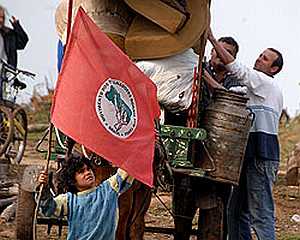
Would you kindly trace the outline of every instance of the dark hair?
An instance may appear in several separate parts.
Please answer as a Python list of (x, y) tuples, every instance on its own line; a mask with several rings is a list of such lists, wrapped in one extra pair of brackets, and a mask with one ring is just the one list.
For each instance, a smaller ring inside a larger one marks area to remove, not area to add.
[(224, 42), (228, 44), (233, 46), (235, 49), (234, 57), (236, 57), (237, 54), (239, 50), (239, 46), (238, 44), (233, 37), (221, 37), (221, 38), (217, 40), (220, 42)]
[(70, 154), (72, 155), (68, 156), (62, 164), (62, 169), (58, 172), (57, 176), (58, 190), (59, 193), (66, 192), (76, 193), (79, 191), (78, 190), (75, 185), (76, 183), (75, 176), (76, 172), (77, 172), (86, 165), (88, 167), (92, 169), (91, 161), (83, 156), (76, 154)]
[(278, 55), (276, 56), (278, 56), (276, 60), (274, 60), (271, 66), (272, 67), (277, 66), (278, 68), (278, 70), (272, 74), (274, 75), (278, 73), (282, 70), (283, 64), (283, 58), (281, 53), (277, 50), (273, 48), (267, 48)]

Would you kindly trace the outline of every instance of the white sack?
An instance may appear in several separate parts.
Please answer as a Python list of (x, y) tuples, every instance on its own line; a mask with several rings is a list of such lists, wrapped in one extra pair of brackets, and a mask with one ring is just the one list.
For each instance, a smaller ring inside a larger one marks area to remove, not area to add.
[(156, 84), (157, 88), (157, 93), (158, 101), (168, 110), (172, 112), (176, 112), (181, 111), (188, 109), (191, 104), (192, 98), (192, 88), (194, 72), (194, 67), (198, 67), (198, 55), (196, 55), (192, 49), (189, 49), (184, 52), (180, 54), (173, 56), (161, 59), (151, 60), (146, 60), (137, 62), (136, 65)]

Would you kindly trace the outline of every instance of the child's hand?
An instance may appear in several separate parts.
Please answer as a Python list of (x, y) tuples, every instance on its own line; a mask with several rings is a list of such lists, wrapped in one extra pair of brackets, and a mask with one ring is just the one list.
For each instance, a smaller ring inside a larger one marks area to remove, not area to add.
[(38, 179), (39, 184), (44, 184), (45, 186), (48, 182), (48, 172), (44, 170), (40, 172)]

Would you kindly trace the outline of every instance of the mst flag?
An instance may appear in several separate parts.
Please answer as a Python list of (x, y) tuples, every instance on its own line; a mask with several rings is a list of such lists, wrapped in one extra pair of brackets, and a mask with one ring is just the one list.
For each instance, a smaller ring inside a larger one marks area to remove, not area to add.
[(64, 133), (72, 138), (77, 142), (84, 145), (91, 150), (125, 170), (132, 176), (152, 187), (153, 181), (152, 165), (154, 153), (155, 134), (154, 121), (159, 115), (159, 107), (156, 97), (156, 87), (130, 60), (119, 48), (114, 45), (111, 41), (94, 23), (85, 13), (81, 7), (77, 14), (65, 54), (54, 97), (51, 113), (52, 123)]

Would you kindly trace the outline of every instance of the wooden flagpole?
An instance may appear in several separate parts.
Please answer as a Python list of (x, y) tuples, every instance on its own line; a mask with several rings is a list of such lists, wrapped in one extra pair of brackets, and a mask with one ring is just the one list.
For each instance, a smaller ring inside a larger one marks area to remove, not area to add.
[[(41, 197), (44, 186), (45, 185), (41, 185), (38, 193), (36, 206), (34, 214), (33, 225), (33, 240), (36, 240), (36, 227), (37, 215), (39, 210)], [(69, 37), (71, 32), (72, 18), (73, 0), (69, 0), (68, 7), (68, 16), (67, 29), (66, 44), (65, 48), (68, 45), (69, 41)], [(49, 134), (48, 143), (47, 162), (44, 170), (48, 172), (51, 154), (51, 150), (52, 134), (53, 125), (50, 120), (49, 127)]]

